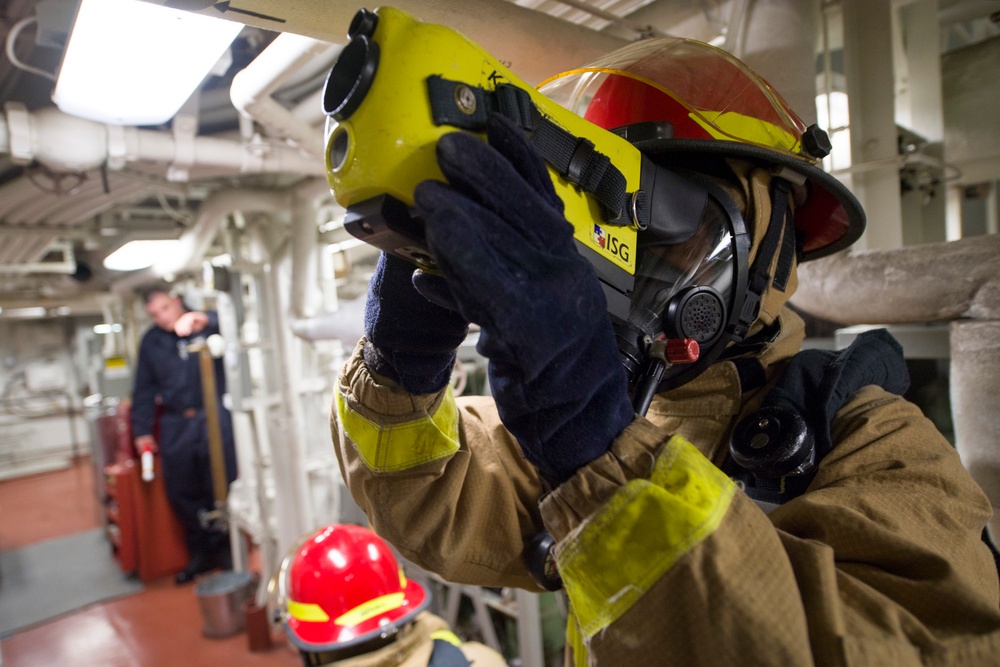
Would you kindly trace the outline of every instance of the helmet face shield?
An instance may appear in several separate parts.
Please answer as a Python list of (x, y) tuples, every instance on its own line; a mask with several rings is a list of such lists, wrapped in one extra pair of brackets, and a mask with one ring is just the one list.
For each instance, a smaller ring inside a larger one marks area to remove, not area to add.
[[(825, 256), (850, 246), (865, 230), (865, 216), (857, 199), (841, 182), (820, 168), (817, 145), (826, 134), (815, 126), (807, 127), (764, 79), (735, 57), (707, 43), (672, 37), (638, 41), (580, 67), (552, 77), (538, 86), (540, 93), (600, 127), (621, 134), (647, 155), (711, 154), (763, 164), (807, 180), (807, 198), (796, 206), (794, 217), (802, 262)], [(634, 133), (626, 131), (646, 125), (657, 128)]]
[(751, 144), (807, 160), (801, 153), (801, 138), (806, 126), (771, 87), (745, 64), (721, 49), (693, 40), (666, 37), (637, 42), (578, 68), (558, 75), (541, 84), (538, 89), (552, 100), (606, 129), (647, 121), (666, 121), (674, 124), (674, 136), (678, 138), (711, 138)]

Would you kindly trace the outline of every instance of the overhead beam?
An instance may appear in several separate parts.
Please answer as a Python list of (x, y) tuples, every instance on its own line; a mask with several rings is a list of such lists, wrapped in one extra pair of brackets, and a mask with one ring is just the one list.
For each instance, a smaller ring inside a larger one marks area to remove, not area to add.
[[(627, 40), (564, 21), (540, 12), (496, 0), (399, 0), (391, 3), (393, 7), (407, 12), (422, 20), (451, 27), (477, 43), (528, 83), (534, 85), (550, 76), (573, 68), (626, 44)], [(268, 0), (237, 0), (233, 2), (212, 2), (208, 0), (144, 0), (150, 2), (235, 21), (270, 31), (295, 33), (331, 43), (347, 43), (346, 32), (360, 4), (323, 0), (302, 0), (292, 3), (278, 3)], [(379, 3), (371, 3), (368, 8), (375, 9)]]

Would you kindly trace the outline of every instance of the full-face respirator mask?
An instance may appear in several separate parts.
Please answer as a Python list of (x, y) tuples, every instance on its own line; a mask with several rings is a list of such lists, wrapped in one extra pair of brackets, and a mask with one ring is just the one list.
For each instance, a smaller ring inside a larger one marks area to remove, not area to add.
[[(655, 392), (682, 383), (710, 364), (730, 341), (743, 339), (756, 317), (759, 297), (747, 299), (750, 238), (741, 213), (725, 191), (696, 172), (666, 166), (652, 157), (668, 146), (720, 152), (717, 146), (726, 145), (740, 157), (782, 162), (798, 173), (802, 165), (819, 173), (804, 146), (814, 143), (816, 128), (806, 128), (762, 81), (739, 61), (707, 44), (671, 38), (641, 42), (532, 88), (478, 46), (447, 27), (425, 23), (395, 8), (358, 11), (347, 33), (350, 38), (329, 75), (324, 93), (326, 163), (328, 180), (338, 202), (347, 209), (345, 228), (354, 236), (429, 272), (436, 272), (435, 260), (425, 241), (422, 222), (412, 209), (415, 185), (426, 179), (445, 180), (436, 163), (435, 146), (440, 136), (460, 129), (483, 135), (488, 115), (501, 112), (522, 128), (545, 160), (557, 194), (563, 201), (579, 252), (591, 263), (601, 282), (638, 413), (644, 412)], [(729, 80), (699, 82), (724, 93), (749, 89), (756, 94), (750, 107), (699, 109), (680, 101), (644, 67), (666, 51), (692, 61), (703, 57)], [(822, 229), (830, 236), (815, 248), (799, 245), (798, 252), (826, 254), (852, 242), (860, 232), (847, 212)], [(647, 117), (620, 113), (606, 94), (623, 88), (652, 91), (655, 112)], [(664, 116), (658, 95), (671, 102), (682, 113)], [(830, 210), (843, 212), (834, 192)]]

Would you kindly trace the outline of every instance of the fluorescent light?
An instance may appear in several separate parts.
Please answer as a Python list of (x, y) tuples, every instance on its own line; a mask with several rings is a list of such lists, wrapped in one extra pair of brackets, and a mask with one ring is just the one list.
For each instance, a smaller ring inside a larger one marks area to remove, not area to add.
[(103, 263), (105, 268), (117, 271), (129, 271), (146, 268), (178, 251), (180, 247), (180, 240), (137, 240), (128, 242), (106, 257)]
[(207, 76), (243, 27), (239, 23), (170, 8), (138, 0), (83, 0), (73, 28), (53, 95), (53, 102), (65, 113), (105, 123), (128, 125), (154, 125), (171, 119)]
[(122, 328), (121, 324), (115, 323), (113, 324), (101, 324), (93, 326), (93, 330), (95, 334), (108, 334), (121, 332)]
[(8, 308), (3, 311), (4, 317), (29, 319), (45, 317), (47, 315), (47, 311), (45, 307), (37, 306), (39, 307)]

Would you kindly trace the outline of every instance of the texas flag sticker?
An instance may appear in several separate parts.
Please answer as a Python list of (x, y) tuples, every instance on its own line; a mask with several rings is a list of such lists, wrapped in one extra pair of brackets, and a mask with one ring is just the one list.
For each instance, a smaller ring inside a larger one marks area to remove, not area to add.
[(605, 230), (595, 223), (594, 228), (593, 241), (600, 247), (605, 249), (607, 241)]

